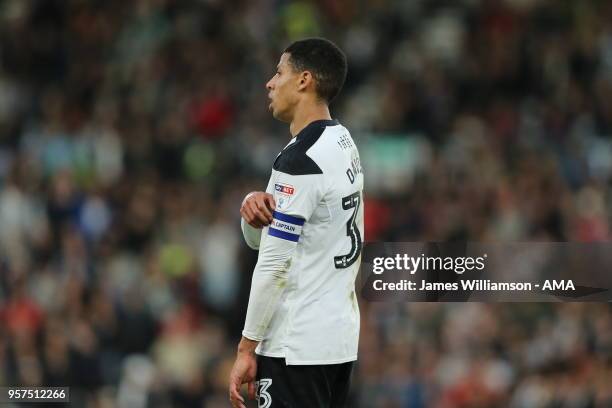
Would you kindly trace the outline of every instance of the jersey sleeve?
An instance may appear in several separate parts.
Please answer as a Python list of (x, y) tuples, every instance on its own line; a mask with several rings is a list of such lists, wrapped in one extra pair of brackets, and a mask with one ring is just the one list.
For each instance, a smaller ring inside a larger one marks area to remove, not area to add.
[(322, 175), (306, 175), (294, 176), (282, 173), (275, 179), (273, 196), (277, 207), (273, 214), (273, 220), (268, 229), (268, 238), (261, 241), (258, 260), (252, 278), (248, 309), (243, 332), (243, 336), (256, 341), (261, 341), (286, 285), (287, 276), (304, 223), (309, 219), (322, 197)]
[(273, 186), (273, 195), (275, 200), (277, 212), (308, 220), (322, 199), (323, 195), (323, 174), (305, 175), (292, 175), (284, 173), (279, 173), (275, 181)]
[[(255, 228), (251, 226), (241, 217), (241, 229), (243, 237), (246, 243), (251, 249), (258, 250), (260, 245), (262, 230), (261, 228)], [(266, 189), (266, 193), (272, 194), (273, 180), (274, 179), (270, 178), (267, 185)], [(244, 198), (241, 205), (244, 205), (244, 202), (249, 198), (252, 193), (248, 193)]]
[(268, 229), (268, 236), (297, 242), (301, 233), (302, 228), (305, 222), (309, 219), (322, 198), (322, 175), (303, 175), (295, 176), (280, 172), (273, 186), (274, 191), (273, 194), (276, 205), (276, 209), (273, 214), (273, 220)]
[(252, 277), (250, 294), (244, 328), (242, 333), (244, 337), (256, 341), (261, 341), (280, 300), (288, 279), (287, 274), (297, 243), (292, 240), (269, 238), (264, 240), (259, 250), (259, 257)]
[(262, 229), (255, 228), (246, 223), (242, 217), (241, 219), (241, 229), (246, 243), (251, 249), (258, 250), (260, 245)]

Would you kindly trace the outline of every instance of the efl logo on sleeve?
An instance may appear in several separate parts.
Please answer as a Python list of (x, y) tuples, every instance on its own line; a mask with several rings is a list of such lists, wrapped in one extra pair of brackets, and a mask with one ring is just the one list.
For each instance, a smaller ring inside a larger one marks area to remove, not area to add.
[(275, 193), (274, 195), (277, 207), (277, 208), (281, 210), (287, 208), (295, 192), (295, 188), (291, 185), (286, 184), (282, 183), (275, 183)]

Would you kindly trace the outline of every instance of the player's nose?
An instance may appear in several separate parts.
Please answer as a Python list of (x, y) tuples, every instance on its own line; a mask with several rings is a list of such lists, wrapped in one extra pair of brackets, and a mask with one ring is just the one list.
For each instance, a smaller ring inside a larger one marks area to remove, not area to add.
[(272, 79), (270, 80), (266, 83), (266, 89), (269, 91), (271, 91), (273, 87), (273, 83)]

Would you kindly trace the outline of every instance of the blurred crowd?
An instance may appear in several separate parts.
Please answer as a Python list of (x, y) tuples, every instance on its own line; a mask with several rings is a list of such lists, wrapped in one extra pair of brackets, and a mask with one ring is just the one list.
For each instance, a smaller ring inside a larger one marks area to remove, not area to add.
[[(289, 139), (287, 127), (269, 117), (264, 86), (272, 75), (281, 51), (294, 39), (325, 35), (346, 51), (350, 70), (344, 90), (332, 106), (332, 115), (350, 129), (361, 150), (366, 182), (366, 241), (604, 241), (610, 239), (612, 160), (612, 3), (604, 0), (310, 0), (137, 0), (5, 0), (0, 2), (0, 385), (71, 385), (72, 407), (227, 407), (226, 383), (243, 322), (252, 271), (257, 255), (241, 241), (238, 209), (246, 192), (264, 189), (274, 157)], [(354, 374), (351, 407), (494, 407), (612, 407), (612, 310), (608, 304), (362, 304), (361, 358)]]

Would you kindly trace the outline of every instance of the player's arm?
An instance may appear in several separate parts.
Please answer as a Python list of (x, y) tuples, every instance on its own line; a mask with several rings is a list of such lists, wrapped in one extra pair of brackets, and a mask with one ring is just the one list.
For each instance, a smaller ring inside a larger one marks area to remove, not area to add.
[(255, 395), (255, 387), (254, 383), (257, 367), (255, 356), (255, 350), (259, 342), (263, 339), (265, 332), (276, 309), (287, 282), (287, 274), (301, 231), (305, 219), (274, 211), (273, 220), (268, 230), (268, 235), (261, 245), (257, 264), (253, 274), (247, 314), (241, 340), (238, 348), (236, 360), (230, 376), (230, 400), (234, 407), (245, 408), (245, 402), (239, 391), (242, 384), (247, 383), (249, 397), (253, 399)]
[(249, 396), (254, 399), (255, 391), (254, 383), (257, 367), (255, 356), (255, 349), (263, 337), (277, 306), (286, 285), (288, 272), (305, 220), (309, 218), (321, 197), (319, 184), (321, 176), (301, 176), (297, 177), (282, 173), (278, 182), (291, 188), (275, 189), (274, 201), (279, 203), (268, 229), (268, 236), (262, 240), (257, 264), (252, 277), (251, 290), (243, 334), (238, 350), (236, 360), (230, 376), (230, 400), (235, 407), (245, 407), (244, 399), (239, 392), (241, 384), (247, 383)]
[(262, 229), (260, 228), (255, 228), (250, 225), (241, 217), (241, 228), (244, 239), (246, 243), (251, 249), (258, 250), (260, 245)]
[(250, 248), (257, 250), (260, 244), (262, 228), (268, 225), (272, 220), (272, 212), (275, 208), (274, 198), (271, 194), (264, 192), (250, 192), (244, 199), (241, 205), (240, 211), (241, 217), (241, 228), (245, 241)]
[(268, 236), (261, 245), (257, 264), (253, 274), (248, 307), (243, 336), (252, 340), (261, 341), (286, 285), (287, 275), (305, 219), (274, 211), (273, 220), (268, 230)]
[(322, 197), (322, 174), (310, 175), (293, 175), (281, 173), (275, 181), (274, 196), (276, 207), (265, 238), (261, 240), (258, 261), (253, 274), (247, 314), (243, 332), (243, 336), (254, 341), (261, 341), (275, 310), (286, 285), (288, 272), (306, 219), (309, 219)]

